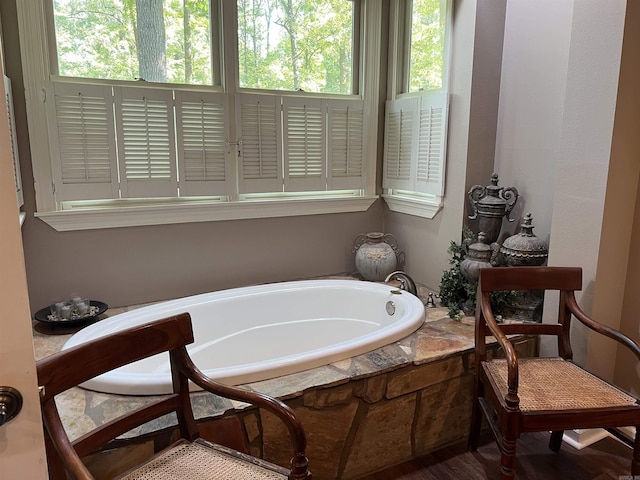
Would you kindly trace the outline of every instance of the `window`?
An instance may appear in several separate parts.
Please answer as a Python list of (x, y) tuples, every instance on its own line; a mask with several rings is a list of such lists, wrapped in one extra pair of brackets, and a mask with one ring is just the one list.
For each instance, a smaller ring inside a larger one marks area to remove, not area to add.
[(386, 105), (383, 186), (383, 196), (392, 210), (432, 218), (441, 207), (444, 194), (444, 182), (448, 104), (447, 81), (448, 23), (452, 14), (448, 0), (415, 0), (406, 2), (397, 2), (392, 10), (390, 63), (396, 66)]
[(352, 82), (354, 66), (358, 62), (353, 50), (354, 41), (359, 40), (354, 35), (354, 24), (358, 19), (358, 2), (342, 0), (325, 1), (307, 0), (271, 2), (256, 0), (239, 0), (238, 5), (238, 44), (239, 86), (246, 88), (348, 94), (357, 93)]
[(443, 88), (445, 77), (445, 43), (446, 23), (448, 11), (446, 0), (412, 0), (410, 36), (408, 75), (408, 86), (407, 91), (412, 92), (424, 91)]
[[(37, 194), (37, 215), (60, 230), (151, 223), (160, 223), (365, 210), (375, 199), (375, 150), (367, 151), (375, 144), (377, 75), (372, 75), (380, 40), (380, 0), (296, 0), (285, 2), (240, 0), (26, 0), (19, 5), (19, 23), (25, 34), (21, 44), (30, 99), (43, 97), (44, 102), (28, 101), (29, 126)], [(173, 214), (151, 217), (140, 212), (163, 210)], [(47, 24), (47, 36), (36, 26)]]
[(59, 76), (97, 79), (128, 80), (142, 79), (152, 82), (209, 85), (213, 85), (212, 68), (213, 64), (210, 17), (216, 22), (216, 11), (211, 12), (208, 1), (186, 0), (177, 2), (157, 0), (52, 0), (55, 47), (51, 62), (58, 67), (53, 69)]

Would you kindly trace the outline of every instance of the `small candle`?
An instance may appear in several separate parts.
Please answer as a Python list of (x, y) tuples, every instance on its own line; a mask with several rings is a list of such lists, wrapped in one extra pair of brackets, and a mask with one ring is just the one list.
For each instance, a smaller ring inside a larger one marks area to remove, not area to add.
[(77, 315), (84, 315), (88, 312), (89, 308), (89, 300), (79, 296), (75, 296), (71, 299), (73, 310)]
[(57, 302), (51, 306), (51, 311), (52, 315), (59, 317), (60, 315), (61, 309), (64, 304), (63, 302)]
[(71, 306), (67, 305), (63, 305), (60, 310), (60, 315), (59, 313), (60, 318), (65, 319), (70, 319), (72, 314), (72, 310)]
[(89, 310), (89, 307), (87, 303), (83, 302), (79, 302), (75, 304), (76, 310), (78, 314), (79, 315), (83, 316), (87, 314)]

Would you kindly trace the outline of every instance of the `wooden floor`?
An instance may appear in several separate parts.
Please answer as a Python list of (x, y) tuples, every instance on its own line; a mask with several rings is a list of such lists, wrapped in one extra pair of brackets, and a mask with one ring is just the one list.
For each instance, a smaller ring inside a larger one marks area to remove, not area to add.
[[(548, 449), (548, 433), (530, 433), (522, 436), (517, 443), (516, 480), (616, 480), (631, 479), (630, 470), (632, 450), (622, 443), (612, 438), (606, 438), (588, 447), (578, 450), (563, 442), (560, 453), (555, 453)], [(497, 444), (487, 435), (482, 437), (481, 444), (476, 453), (467, 452), (466, 442), (460, 443), (423, 457), (362, 478), (361, 480), (452, 480), (499, 479), (499, 452)]]

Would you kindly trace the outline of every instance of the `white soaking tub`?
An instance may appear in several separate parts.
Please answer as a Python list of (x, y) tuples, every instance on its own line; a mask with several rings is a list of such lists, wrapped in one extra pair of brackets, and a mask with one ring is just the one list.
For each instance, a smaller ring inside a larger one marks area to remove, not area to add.
[[(195, 342), (187, 347), (195, 364), (209, 376), (223, 383), (235, 385), (258, 381), (298, 372), (346, 359), (375, 349), (403, 338), (419, 328), (424, 320), (424, 304), (415, 296), (386, 284), (349, 280), (308, 280), (237, 288), (166, 301), (113, 316), (84, 328), (69, 339), (63, 349), (131, 327), (183, 312), (189, 312), (192, 318)], [(171, 393), (171, 383), (167, 353), (122, 367), (83, 384), (84, 388), (109, 393), (139, 395)]]

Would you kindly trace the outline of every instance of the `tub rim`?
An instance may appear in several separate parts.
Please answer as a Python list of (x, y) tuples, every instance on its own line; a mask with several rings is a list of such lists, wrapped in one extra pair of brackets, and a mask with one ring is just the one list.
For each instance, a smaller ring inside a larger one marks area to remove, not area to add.
[[(352, 339), (309, 351), (274, 358), (266, 363), (267, 367), (256, 369), (262, 362), (247, 363), (240, 366), (211, 369), (203, 369), (204, 373), (221, 382), (235, 385), (256, 382), (303, 371), (357, 356), (398, 341), (416, 331), (425, 321), (425, 306), (418, 297), (388, 284), (350, 279), (316, 279), (279, 282), (232, 288), (188, 296), (147, 305), (115, 315), (90, 325), (79, 331), (66, 341), (62, 348), (64, 350), (89, 340), (121, 330), (120, 323), (128, 320), (127, 327), (137, 326), (166, 316), (184, 312), (186, 307), (236, 297), (240, 294), (257, 294), (287, 290), (291, 291), (338, 287), (392, 294), (394, 301), (401, 301), (405, 307), (405, 314), (401, 319), (374, 331)], [(153, 395), (170, 393), (170, 374), (144, 374), (116, 371), (102, 375), (81, 385), (85, 388), (105, 393), (131, 395)], [(353, 345), (354, 340), (360, 340), (357, 346)], [(192, 385), (193, 392), (200, 389)], [(107, 382), (108, 388), (103, 387)]]

